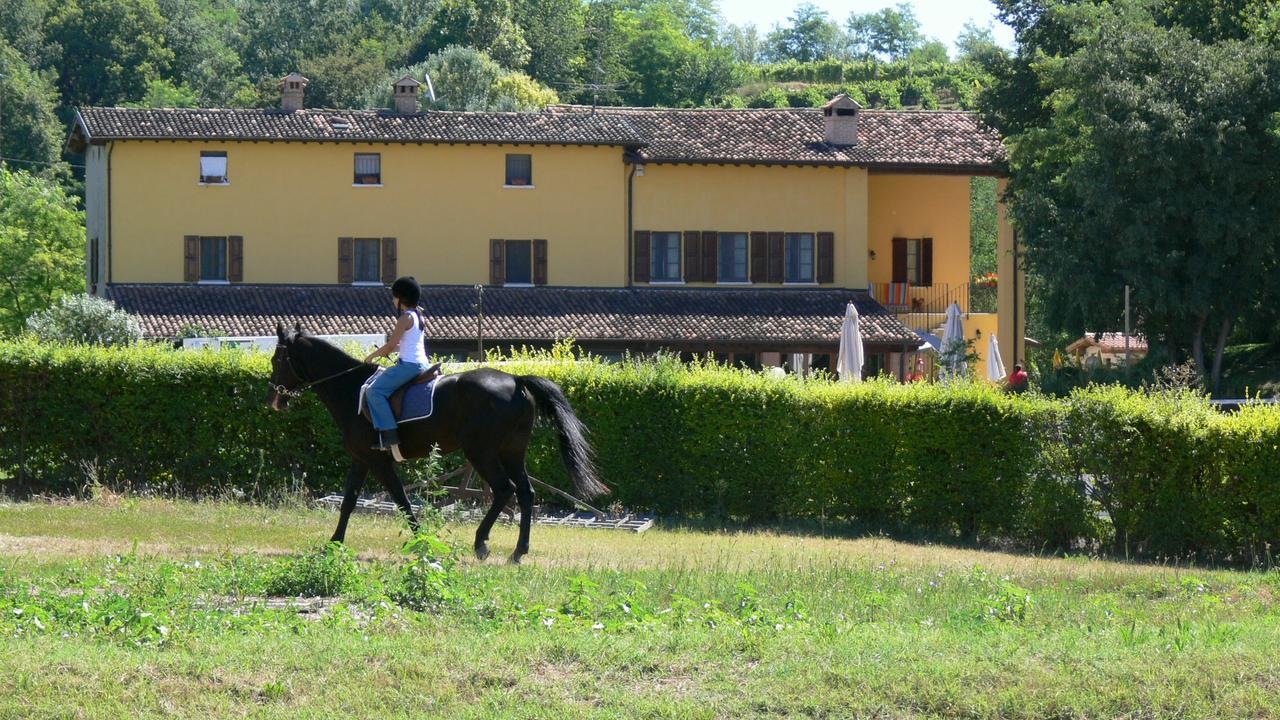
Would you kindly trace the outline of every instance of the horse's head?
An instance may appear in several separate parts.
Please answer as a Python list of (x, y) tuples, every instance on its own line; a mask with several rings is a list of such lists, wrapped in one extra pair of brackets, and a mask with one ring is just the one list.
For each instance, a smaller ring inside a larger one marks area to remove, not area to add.
[(267, 400), (269, 406), (274, 410), (284, 410), (290, 398), (299, 395), (306, 384), (305, 380), (298, 375), (291, 353), (295, 352), (298, 339), (303, 333), (300, 323), (296, 324), (294, 333), (286, 333), (283, 324), (277, 323), (278, 342), (272, 360), (272, 369), (269, 392)]

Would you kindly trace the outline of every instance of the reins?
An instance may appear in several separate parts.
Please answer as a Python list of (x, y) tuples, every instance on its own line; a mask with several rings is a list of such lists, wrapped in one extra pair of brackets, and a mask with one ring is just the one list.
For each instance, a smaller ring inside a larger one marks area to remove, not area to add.
[[(350, 368), (314, 381), (309, 381), (296, 388), (289, 388), (283, 385), (269, 382), (269, 387), (279, 394), (289, 397), (300, 397), (307, 389), (324, 383), (364, 367), (366, 363), (360, 363)], [(302, 379), (292, 361), (288, 346), (285, 350), (286, 361), (295, 378)]]

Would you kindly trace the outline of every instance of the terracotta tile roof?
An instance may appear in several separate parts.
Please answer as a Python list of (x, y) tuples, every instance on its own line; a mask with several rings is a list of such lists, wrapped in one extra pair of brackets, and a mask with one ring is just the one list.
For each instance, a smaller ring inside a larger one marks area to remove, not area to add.
[(296, 140), (364, 142), (465, 143), (469, 142), (616, 145), (634, 149), (636, 158), (646, 162), (703, 162), (865, 166), (886, 169), (956, 170), (981, 172), (999, 169), (1007, 156), (997, 134), (981, 125), (976, 115), (968, 112), (860, 110), (858, 146), (837, 147), (823, 142), (823, 118), (819, 109), (704, 109), (598, 108), (596, 112), (580, 106), (555, 106), (543, 112), (507, 113), (433, 111), (406, 116), (383, 110), (177, 109), (81, 108), (73, 141), (127, 139), (253, 140)]
[[(487, 287), (484, 294), (485, 337), (494, 341), (548, 341), (569, 337), (582, 341), (649, 342), (677, 346), (715, 343), (816, 345), (837, 343), (846, 302), (853, 300), (862, 318), (864, 342), (919, 345), (919, 337), (864, 292), (847, 290), (771, 290), (576, 288), (521, 288)], [(292, 324), (296, 319), (314, 333), (383, 333), (390, 327), (392, 316), (389, 291), (384, 288), (343, 286), (117, 284), (110, 286), (111, 297), (121, 308), (139, 317), (147, 337), (174, 337), (184, 325), (194, 324), (236, 335), (272, 335), (277, 321)], [(471, 286), (425, 286), (421, 303), (426, 311), (428, 337), (437, 341), (475, 341), (477, 292)]]
[[(842, 147), (825, 144), (823, 117), (820, 109), (708, 109), (598, 108), (595, 115), (626, 117), (646, 141), (636, 158), (648, 162), (703, 162), (855, 165), (888, 168), (993, 170), (999, 168), (1007, 156), (998, 134), (982, 125), (976, 114), (957, 111), (912, 111), (862, 110), (858, 112), (858, 145)], [(569, 115), (588, 114), (591, 109), (578, 106), (554, 106), (552, 112)]]
[(605, 115), (519, 112), (448, 112), (436, 111), (407, 115), (384, 110), (344, 110), (310, 109), (291, 111), (276, 109), (143, 109), (108, 107), (80, 107), (77, 131), (87, 134), (89, 139), (307, 140), (355, 142), (378, 141), (426, 143), (493, 142), (636, 146), (643, 142), (625, 118)]
[[(1082, 337), (1075, 341), (1068, 347), (1069, 352), (1091, 346), (1097, 346), (1104, 352), (1112, 353), (1125, 351), (1124, 333), (1114, 332), (1092, 333), (1087, 331)], [(1144, 351), (1148, 348), (1145, 337), (1134, 334), (1129, 336), (1129, 347), (1131, 351)]]

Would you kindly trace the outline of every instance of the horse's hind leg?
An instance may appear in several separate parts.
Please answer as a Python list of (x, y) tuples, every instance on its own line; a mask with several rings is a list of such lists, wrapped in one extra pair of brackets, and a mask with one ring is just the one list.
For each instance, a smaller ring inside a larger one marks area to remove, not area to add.
[(482, 453), (469, 451), (464, 452), (472, 465), (489, 486), (493, 494), (493, 503), (477, 529), (474, 547), (476, 556), (483, 561), (489, 556), (488, 542), (490, 531), (515, 489), (502, 464), (491, 449)]
[(406, 517), (411, 530), (416, 536), (420, 531), (420, 526), (408, 499), (402, 483), (394, 469), (393, 461), (385, 454), (380, 454), (379, 460), (372, 468), (374, 473), (382, 483), (383, 487)]
[(344, 496), (341, 504), (339, 522), (330, 542), (342, 543), (345, 539), (345, 534), (349, 518), (355, 506), (359, 493), (368, 474), (368, 467), (359, 461), (355, 461), (349, 471), (344, 489)]
[(521, 512), (519, 538), (515, 549), (510, 559), (512, 563), (519, 564), (523, 555), (529, 554), (531, 526), (534, 513), (534, 491), (524, 463), (524, 455), (523, 450), (517, 455), (504, 458), (503, 466), (511, 477)]

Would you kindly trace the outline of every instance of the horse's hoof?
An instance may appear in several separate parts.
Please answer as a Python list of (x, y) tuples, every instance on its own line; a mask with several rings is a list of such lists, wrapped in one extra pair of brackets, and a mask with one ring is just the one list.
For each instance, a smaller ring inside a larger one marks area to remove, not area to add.
[(522, 555), (514, 553), (509, 557), (508, 563), (512, 565), (520, 565), (522, 562)]
[(488, 546), (484, 543), (479, 543), (474, 547), (475, 555), (480, 561), (486, 560), (490, 553)]

